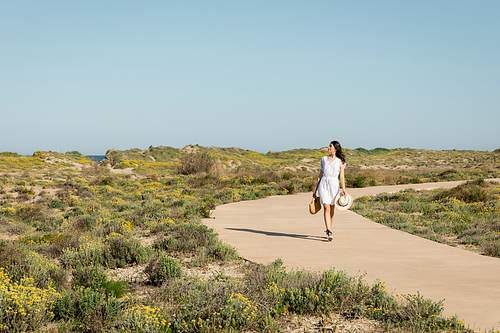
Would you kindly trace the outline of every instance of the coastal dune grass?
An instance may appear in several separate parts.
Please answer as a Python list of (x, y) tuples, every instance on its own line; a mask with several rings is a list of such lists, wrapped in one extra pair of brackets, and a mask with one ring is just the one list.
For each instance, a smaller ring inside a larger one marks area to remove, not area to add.
[[(323, 317), (338, 314), (347, 319), (367, 318), (375, 320), (387, 332), (472, 332), (459, 319), (442, 317), (442, 303), (429, 301), (421, 295), (394, 295), (387, 292), (381, 281), (368, 285), (361, 276), (352, 277), (341, 271), (329, 270), (321, 273), (287, 270), (279, 260), (269, 265), (260, 265), (246, 262), (233, 247), (221, 241), (215, 231), (202, 223), (219, 204), (310, 191), (314, 188), (320, 159), (325, 153), (324, 149), (302, 149), (264, 154), (236, 148), (210, 148), (193, 145), (180, 150), (169, 147), (151, 147), (146, 150), (108, 151), (106, 160), (99, 165), (77, 152), (60, 153), (38, 152), (30, 157), (0, 152), (0, 314), (0, 332), (222, 332), (245, 331), (276, 332), (284, 330), (284, 322), (292, 315)], [(402, 229), (409, 223), (399, 216), (445, 216), (451, 223), (441, 229), (456, 232), (456, 238), (478, 247), (492, 256), (497, 250), (498, 186), (478, 180), (458, 189), (432, 193), (429, 198), (420, 200), (416, 193), (408, 192), (395, 197), (367, 198), (357, 201), (356, 208), (375, 215), (387, 209), (395, 214), (393, 218)], [(348, 185), (359, 187), (391, 183), (433, 181), (498, 175), (495, 156), (488, 152), (429, 152), (431, 161), (443, 160), (436, 169), (419, 166), (423, 150), (354, 149), (348, 151)], [(454, 214), (480, 214), (485, 222), (472, 228), (471, 222)], [(144, 278), (113, 277), (118, 273), (131, 270), (140, 271)], [(220, 267), (206, 278), (191, 272), (202, 272), (212, 266)], [(474, 169), (463, 158), (473, 154)], [(226, 275), (225, 268), (236, 267), (236, 274)], [(393, 169), (402, 163), (415, 169)], [(368, 204), (372, 201), (378, 211), (369, 212)], [(419, 227), (419, 232), (430, 233)]]

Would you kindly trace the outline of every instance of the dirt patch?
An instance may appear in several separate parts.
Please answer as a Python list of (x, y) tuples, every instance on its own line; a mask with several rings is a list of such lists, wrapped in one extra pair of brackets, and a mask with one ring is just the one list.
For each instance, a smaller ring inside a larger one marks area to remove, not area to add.
[(212, 278), (221, 277), (219, 278), (224, 278), (228, 277), (236, 280), (244, 278), (244, 274), (241, 273), (239, 266), (235, 265), (222, 266), (217, 264), (209, 264), (205, 267), (201, 268), (184, 269), (183, 272), (187, 275), (192, 277), (196, 277), (202, 280), (206, 281)]
[(238, 167), (242, 165), (243, 164), (239, 161), (237, 161), (237, 164), (236, 162), (235, 164), (233, 160), (228, 160), (227, 162), (230, 168), (236, 169)]
[[(27, 185), (28, 186), (24, 186), (29, 190), (33, 190), (34, 194), (29, 195), (31, 201), (32, 200), (36, 199), (36, 197), (40, 197), (45, 196), (55, 197), (55, 194), (59, 191), (58, 189), (48, 188), (43, 188), (43, 186), (37, 185), (33, 186)], [(12, 192), (13, 189), (17, 187), (18, 186), (9, 186), (11, 185), (3, 187), (4, 194), (0, 194), (0, 199), (2, 199), (5, 195), (9, 195), (13, 198), (16, 199), (19, 195), (20, 194), (16, 192)]]
[(8, 233), (2, 232), (4, 233), (0, 233), (0, 239), (2, 239), (8, 241), (14, 241), (20, 236), (16, 235), (12, 235)]
[(139, 236), (134, 238), (140, 241), (143, 246), (149, 246), (153, 245), (155, 241), (160, 237), (158, 236)]
[(298, 316), (284, 317), (280, 323), (282, 327), (282, 332), (291, 332), (295, 333), (310, 332), (334, 332), (338, 333), (367, 332), (378, 332), (382, 331), (382, 327), (380, 323), (376, 321), (364, 318), (358, 319), (347, 319), (343, 316), (339, 314), (335, 314), (325, 317), (303, 316)]
[(123, 280), (127, 281), (131, 283), (145, 283), (148, 279), (145, 273), (144, 274), (145, 265), (137, 265), (133, 266), (124, 268), (119, 268), (108, 271), (107, 274), (108, 277), (113, 280)]
[(308, 165), (299, 164), (296, 168), (299, 170), (302, 170), (304, 167), (307, 171), (308, 170), (312, 171), (319, 170), (319, 167), (318, 166), (314, 166)]
[(401, 170), (411, 170), (416, 169), (416, 167), (407, 165), (399, 165), (394, 169)]
[(133, 170), (134, 168), (116, 169), (111, 168), (111, 167), (112, 166), (108, 165), (108, 170), (109, 168), (110, 172), (117, 174), (125, 175), (129, 175), (133, 174)]
[(282, 168), (284, 169), (282, 170), (295, 172), (299, 171), (303, 171), (303, 168), (305, 168), (304, 172), (305, 171), (319, 172), (320, 168), (321, 167), (300, 164), (294, 167), (290, 167), (290, 166)]
[(388, 167), (383, 165), (373, 165), (365, 166), (367, 165), (362, 165), (361, 164), (360, 169), (390, 169), (392, 169)]
[(78, 163), (65, 159), (57, 158), (53, 157), (49, 157), (44, 160), (46, 163), (53, 164), (58, 163), (56, 162), (70, 164), (69, 168), (75, 168), (78, 170), (82, 170), (83, 167), (86, 166), (86, 165)]

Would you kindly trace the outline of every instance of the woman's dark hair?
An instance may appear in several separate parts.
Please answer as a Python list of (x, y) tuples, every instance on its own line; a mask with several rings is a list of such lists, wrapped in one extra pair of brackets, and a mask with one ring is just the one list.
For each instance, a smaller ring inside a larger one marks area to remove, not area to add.
[(341, 163), (346, 163), (345, 158), (345, 156), (342, 150), (342, 148), (339, 142), (337, 141), (333, 141), (329, 144), (332, 144), (334, 147), (336, 151), (335, 153), (338, 158), (343, 162)]

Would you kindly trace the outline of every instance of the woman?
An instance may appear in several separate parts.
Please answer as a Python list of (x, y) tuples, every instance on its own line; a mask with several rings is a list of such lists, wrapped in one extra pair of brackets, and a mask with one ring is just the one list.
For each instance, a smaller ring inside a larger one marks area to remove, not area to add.
[(328, 241), (332, 241), (333, 239), (331, 228), (334, 215), (334, 210), (335, 206), (334, 202), (335, 198), (340, 191), (339, 184), (339, 173), (341, 182), (343, 195), (346, 195), (344, 174), (345, 166), (345, 157), (342, 151), (341, 144), (337, 141), (332, 141), (330, 144), (328, 149), (329, 155), (325, 156), (321, 159), (321, 169), (313, 195), (314, 199), (317, 197), (316, 192), (318, 191), (319, 196), (324, 209), (324, 218), (326, 229), (326, 233)]

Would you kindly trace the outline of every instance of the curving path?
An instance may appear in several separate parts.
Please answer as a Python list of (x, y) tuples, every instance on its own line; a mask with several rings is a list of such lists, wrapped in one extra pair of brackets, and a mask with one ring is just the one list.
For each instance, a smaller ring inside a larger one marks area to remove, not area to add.
[[(247, 260), (263, 263), (269, 263), (281, 257), (288, 267), (321, 271), (334, 267), (338, 270), (344, 270), (351, 275), (365, 274), (365, 280), (371, 282), (378, 278), (386, 282), (388, 290), (402, 294), (419, 292), (425, 297), (435, 301), (444, 300), (445, 316), (457, 315), (475, 330), (500, 329), (500, 259), (488, 257), (434, 242), (380, 225), (350, 211), (337, 211), (333, 226), (334, 242), (328, 242), (324, 236), (324, 225), (321, 212), (312, 216), (307, 209), (312, 193), (302, 193), (297, 195), (275, 196), (259, 200), (234, 203), (219, 206), (213, 211), (212, 218), (203, 221), (220, 232), (220, 237), (235, 247)], [(373, 187), (347, 190), (354, 198), (364, 195), (371, 195), (383, 192), (394, 192), (406, 188), (423, 189), (458, 186), (462, 181)]]

